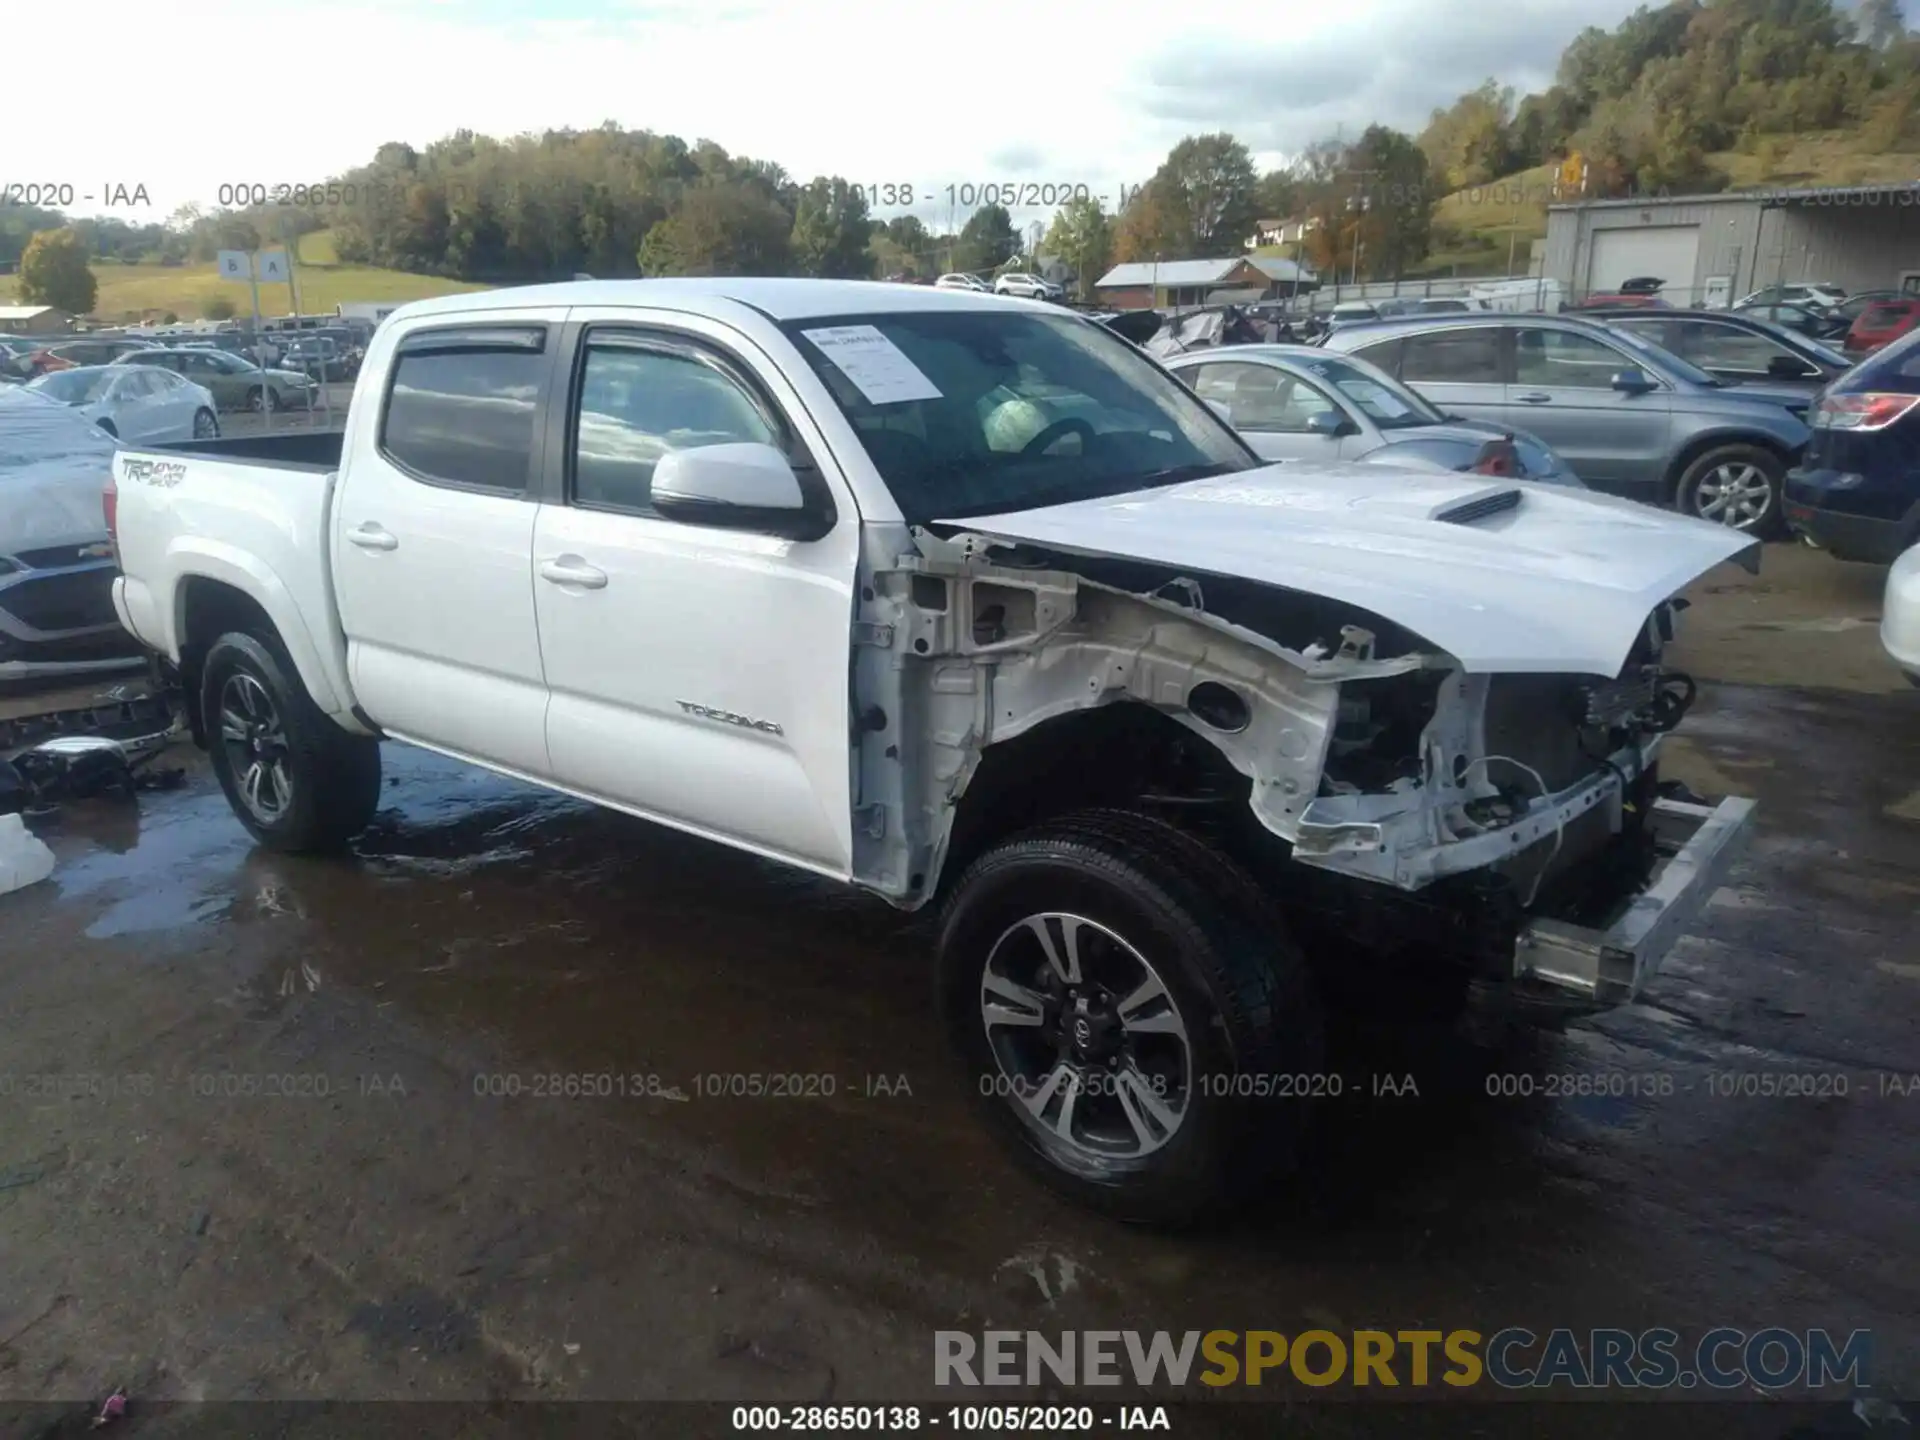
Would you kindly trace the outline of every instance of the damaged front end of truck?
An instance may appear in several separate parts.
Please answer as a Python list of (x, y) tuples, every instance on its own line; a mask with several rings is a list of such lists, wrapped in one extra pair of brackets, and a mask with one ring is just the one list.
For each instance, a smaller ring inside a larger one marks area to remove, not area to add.
[(1693, 703), (1694, 683), (1662, 662), (1681, 600), (1654, 604), (1617, 674), (1477, 671), (1408, 628), (1345, 602), (1261, 583), (1107, 555), (1071, 554), (970, 531), (914, 529), (910, 553), (876, 557), (863, 586), (854, 660), (855, 878), (907, 909), (922, 906), (985, 844), (1062, 812), (1107, 804), (1159, 813), (1229, 854), (1277, 900), (1290, 930), (1329, 987), (1396, 991), (1413, 1004), (1553, 1023), (1633, 999), (1737, 859), (1752, 829), (1751, 801), (1697, 802), (1658, 780), (1659, 748)]

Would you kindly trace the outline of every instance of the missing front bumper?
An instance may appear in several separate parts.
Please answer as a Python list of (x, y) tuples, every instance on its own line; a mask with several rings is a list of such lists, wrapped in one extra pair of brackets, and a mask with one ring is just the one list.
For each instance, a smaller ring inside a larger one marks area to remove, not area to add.
[(1541, 988), (1595, 1008), (1623, 1004), (1635, 999), (1744, 853), (1755, 826), (1753, 800), (1729, 797), (1710, 807), (1663, 799), (1655, 803), (1651, 819), (1663, 860), (1646, 889), (1630, 899), (1605, 928), (1592, 928), (1551, 920), (1529, 921), (1515, 940), (1514, 980), (1522, 985)]

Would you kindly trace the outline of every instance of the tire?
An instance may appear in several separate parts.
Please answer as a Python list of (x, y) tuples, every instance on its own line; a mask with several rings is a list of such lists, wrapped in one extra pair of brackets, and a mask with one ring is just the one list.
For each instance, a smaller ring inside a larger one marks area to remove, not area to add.
[(197, 440), (218, 438), (220, 431), (217, 417), (213, 411), (203, 408), (196, 412), (193, 425), (193, 438)]
[[(1786, 465), (1776, 453), (1758, 446), (1735, 444), (1711, 448), (1686, 466), (1676, 490), (1676, 505), (1685, 514), (1719, 523), (1762, 539), (1780, 532), (1783, 521), (1783, 485)], [(1732, 503), (1713, 509), (1722, 489), (1735, 486)], [(1755, 484), (1764, 486), (1764, 495), (1756, 494)]]
[(271, 412), (279, 408), (273, 390), (263, 387), (256, 387), (248, 392), (246, 400), (246, 409), (250, 412), (258, 414)]
[[(942, 913), (937, 970), (940, 1007), (973, 1103), (1017, 1160), (1061, 1193), (1122, 1221), (1180, 1228), (1225, 1213), (1293, 1155), (1307, 1125), (1307, 1101), (1244, 1093), (1260, 1077), (1316, 1075), (1324, 1063), (1323, 1025), (1306, 966), (1262, 894), (1228, 859), (1181, 830), (1140, 814), (1104, 810), (1079, 812), (1003, 842), (978, 858), (955, 884)], [(1156, 980), (1161, 990), (1123, 1022), (1116, 1001), (1151, 992)], [(1078, 957), (1062, 970), (1049, 965), (1039, 928), (1047, 930), (1053, 953)], [(1143, 1084), (1159, 1100), (1160, 1118), (1138, 1098)]]
[(340, 850), (369, 823), (378, 805), (380, 786), (379, 742), (342, 730), (317, 709), (276, 638), (236, 631), (223, 634), (209, 650), (202, 670), (201, 701), (211, 763), (233, 811), (264, 848), (287, 853), (326, 853)]

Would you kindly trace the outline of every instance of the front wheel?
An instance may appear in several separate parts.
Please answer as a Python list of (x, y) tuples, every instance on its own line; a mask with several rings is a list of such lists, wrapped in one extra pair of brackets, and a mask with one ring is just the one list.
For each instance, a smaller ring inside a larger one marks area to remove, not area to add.
[(204, 408), (197, 411), (194, 417), (192, 434), (195, 440), (205, 440), (217, 438), (220, 432), (217, 418), (212, 411)]
[(1780, 528), (1785, 467), (1779, 456), (1768, 450), (1750, 445), (1728, 445), (1711, 449), (1687, 466), (1676, 491), (1679, 508), (1685, 513), (1764, 539)]
[(378, 805), (380, 782), (379, 745), (374, 739), (346, 732), (321, 713), (307, 693), (290, 661), (274, 639), (241, 632), (223, 634), (208, 651), (202, 673), (201, 704), (213, 768), (232, 809), (249, 831), (267, 848), (292, 854), (337, 851), (366, 826)]
[(938, 971), (942, 1011), (975, 1104), (1014, 1156), (1054, 1188), (1125, 1221), (1187, 1225), (1225, 1209), (1291, 1152), (1304, 1127), (1306, 1099), (1322, 1066), (1322, 1023), (1304, 964), (1254, 886), (1224, 856), (1162, 821), (1125, 812), (1090, 811), (1065, 818), (991, 848), (957, 881), (942, 922)]

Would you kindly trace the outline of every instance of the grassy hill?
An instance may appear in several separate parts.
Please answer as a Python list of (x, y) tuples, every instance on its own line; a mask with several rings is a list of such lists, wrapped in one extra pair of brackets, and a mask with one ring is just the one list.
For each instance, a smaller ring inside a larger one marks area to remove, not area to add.
[[(1421, 270), (1429, 274), (1504, 274), (1510, 233), (1519, 237), (1514, 253), (1517, 266), (1527, 259), (1530, 241), (1544, 239), (1556, 167), (1544, 164), (1443, 198), (1434, 208), (1437, 247)], [(1911, 182), (1920, 176), (1920, 152), (1875, 153), (1857, 132), (1817, 132), (1767, 141), (1754, 153), (1733, 151), (1711, 154), (1710, 160), (1729, 175), (1733, 190), (1766, 186), (1833, 186)]]
[[(99, 288), (93, 315), (99, 319), (120, 322), (171, 311), (183, 320), (202, 317), (207, 303), (216, 297), (226, 298), (240, 314), (248, 313), (252, 301), (246, 284), (221, 280), (212, 264), (173, 266), (96, 262), (92, 268)], [(405, 301), (489, 287), (430, 276), (338, 263), (330, 232), (320, 231), (303, 237), (294, 271), (303, 313), (331, 312), (337, 303)], [(262, 314), (284, 314), (292, 311), (292, 295), (288, 285), (261, 285), (260, 300)], [(13, 277), (0, 277), (0, 297), (13, 301)]]

